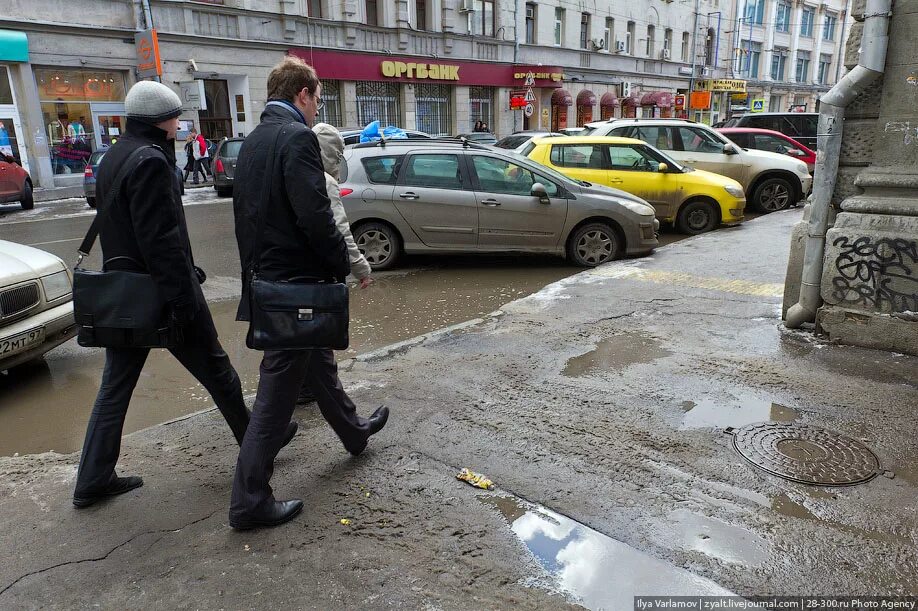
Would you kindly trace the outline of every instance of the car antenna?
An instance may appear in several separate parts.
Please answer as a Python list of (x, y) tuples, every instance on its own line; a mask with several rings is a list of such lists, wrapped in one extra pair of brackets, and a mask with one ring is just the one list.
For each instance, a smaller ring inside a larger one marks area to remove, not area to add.
[(460, 138), (459, 138), (462, 143), (464, 148), (468, 148), (469, 146), (469, 140), (468, 138), (464, 136), (460, 136)]

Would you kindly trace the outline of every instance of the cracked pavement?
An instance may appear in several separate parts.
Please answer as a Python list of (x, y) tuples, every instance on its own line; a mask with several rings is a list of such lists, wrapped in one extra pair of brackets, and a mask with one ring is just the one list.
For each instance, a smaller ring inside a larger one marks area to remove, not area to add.
[[(44, 454), (0, 459), (0, 531), (5, 560), (0, 568), (0, 608), (273, 608), (560, 608), (577, 601), (566, 595), (597, 566), (615, 572), (615, 558), (585, 558), (579, 573), (546, 574), (495, 508), (476, 499), (494, 495), (453, 479), (462, 466), (486, 474), (502, 489), (742, 595), (918, 594), (917, 440), (910, 430), (918, 397), (915, 357), (829, 344), (779, 326), (780, 300), (791, 226), (801, 217), (796, 209), (668, 246), (649, 258), (619, 262), (567, 278), (480, 320), (342, 363), (342, 379), (363, 413), (384, 402), (393, 410), (389, 423), (360, 458), (350, 459), (313, 407), (295, 411), (302, 430), (279, 457), (273, 482), (278, 498), (302, 497), (307, 507), (295, 521), (276, 529), (239, 534), (228, 529), (226, 512), (237, 447), (214, 411), (127, 436), (118, 472), (144, 475), (145, 487), (79, 512), (69, 506), (78, 455)], [(861, 486), (828, 488), (800, 485), (757, 471), (736, 454), (723, 428), (761, 419), (765, 413), (836, 431), (867, 443), (893, 477), (880, 476)], [(627, 588), (614, 579), (602, 587)]]

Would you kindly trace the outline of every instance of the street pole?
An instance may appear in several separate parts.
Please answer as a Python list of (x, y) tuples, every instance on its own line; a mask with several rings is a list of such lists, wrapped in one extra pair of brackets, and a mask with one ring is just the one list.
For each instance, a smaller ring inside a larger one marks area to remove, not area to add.
[[(693, 92), (696, 78), (697, 62), (697, 45), (698, 23), (700, 0), (695, 0), (694, 7), (694, 11), (692, 45), (692, 72), (690, 77), (689, 96), (689, 101), (691, 98), (691, 93)], [(691, 105), (689, 102), (689, 109), (691, 114)]]

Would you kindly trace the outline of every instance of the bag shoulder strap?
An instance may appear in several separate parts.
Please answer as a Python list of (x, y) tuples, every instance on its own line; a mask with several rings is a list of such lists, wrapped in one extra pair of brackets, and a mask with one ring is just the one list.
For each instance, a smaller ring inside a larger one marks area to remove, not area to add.
[(267, 216), (267, 206), (273, 186), (272, 177), (275, 163), (277, 143), (281, 135), (289, 126), (299, 124), (295, 120), (287, 124), (281, 125), (271, 141), (265, 161), (264, 174), (264, 180), (268, 185), (262, 189), (262, 195), (259, 205), (251, 268), (253, 277), (259, 269), (263, 237)]
[(149, 149), (154, 149), (165, 155), (164, 151), (157, 145), (149, 144), (135, 149), (126, 159), (117, 173), (109, 191), (106, 195), (104, 201), (105, 206), (99, 214), (98, 212), (78, 249), (79, 258), (76, 266), (79, 266), (85, 256), (88, 256), (98, 236), (102, 220), (108, 216), (119, 195), (122, 184), (127, 175), (135, 166), (134, 161), (139, 159), (143, 153)]

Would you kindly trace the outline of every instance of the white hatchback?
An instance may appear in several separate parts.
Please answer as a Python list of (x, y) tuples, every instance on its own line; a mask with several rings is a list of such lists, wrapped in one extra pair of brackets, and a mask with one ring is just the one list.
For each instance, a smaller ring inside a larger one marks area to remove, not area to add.
[(60, 258), (41, 250), (12, 242), (0, 240), (0, 372), (39, 357), (77, 334), (74, 318), (72, 299), (72, 273)]

